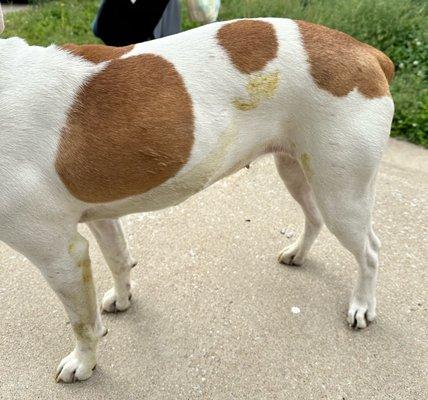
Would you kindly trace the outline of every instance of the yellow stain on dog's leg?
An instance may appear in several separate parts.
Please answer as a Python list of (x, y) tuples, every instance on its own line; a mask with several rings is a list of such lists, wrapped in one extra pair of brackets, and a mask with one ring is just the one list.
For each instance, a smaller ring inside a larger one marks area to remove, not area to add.
[(280, 75), (279, 71), (268, 74), (257, 74), (251, 78), (246, 87), (246, 90), (249, 96), (249, 99), (236, 98), (232, 102), (233, 106), (237, 109), (243, 111), (248, 111), (253, 109), (260, 105), (262, 101), (273, 98), (276, 92), (279, 85)]
[(83, 260), (83, 261), (79, 263), (79, 267), (81, 267), (82, 271), (82, 275), (83, 281), (86, 285), (87, 284), (92, 282), (92, 275), (91, 264), (89, 259), (85, 260)]
[(88, 325), (88, 324), (81, 323), (77, 323), (72, 325), (73, 330), (76, 336), (85, 341), (85, 343), (89, 344), (92, 346), (96, 343), (97, 339), (97, 338), (94, 334), (93, 329), (91, 329)]
[[(73, 328), (77, 336), (83, 338), (89, 334), (93, 336), (96, 317), (96, 295), (93, 281), (90, 257), (89, 256), (89, 244), (87, 240), (77, 232), (76, 234), (71, 240), (68, 246), (68, 251), (76, 267), (80, 269), (82, 284), (81, 292), (76, 294), (80, 297), (80, 301), (84, 301), (84, 311), (82, 315), (82, 321), (77, 324), (77, 331), (73, 324)], [(80, 324), (86, 330), (84, 334), (79, 329)]]
[(82, 280), (85, 285), (85, 289), (89, 293), (92, 286), (92, 277), (91, 262), (89, 256), (89, 244), (87, 240), (77, 233), (70, 242), (68, 248), (69, 253), (73, 259), (75, 263), (75, 265), (81, 269), (82, 276)]
[(305, 175), (308, 180), (309, 181), (312, 177), (314, 173), (313, 172), (310, 162), (311, 158), (309, 154), (307, 153), (303, 153), (300, 155), (300, 159), (301, 165), (304, 171)]
[(68, 247), (68, 252), (73, 259), (76, 264), (78, 264), (83, 260), (89, 259), (89, 244), (87, 240), (77, 232), (74, 237), (70, 241)]

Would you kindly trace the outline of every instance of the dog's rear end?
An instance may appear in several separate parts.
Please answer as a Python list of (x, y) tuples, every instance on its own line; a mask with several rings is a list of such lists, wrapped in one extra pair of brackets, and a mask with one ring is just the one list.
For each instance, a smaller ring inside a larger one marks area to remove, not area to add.
[[(77, 347), (58, 367), (58, 379), (67, 382), (89, 378), (95, 365), (97, 339), (105, 333), (98, 310), (88, 254), (88, 242), (77, 233), (77, 222), (88, 222), (113, 273), (114, 287), (104, 296), (102, 308), (109, 312), (126, 310), (130, 305), (130, 270), (136, 264), (129, 254), (119, 221), (107, 217), (173, 205), (242, 167), (261, 154), (274, 153), (278, 171), (289, 191), (302, 207), (306, 218), (304, 233), (298, 242), (282, 251), (278, 259), (285, 264), (300, 265), (306, 257), (324, 222), (356, 259), (360, 267), (358, 281), (351, 298), (348, 320), (351, 325), (362, 328), (375, 318), (375, 292), (379, 244), (371, 224), (375, 180), (382, 152), (388, 138), (394, 107), (387, 86), (393, 75), (393, 64), (382, 53), (339, 32), (305, 22), (276, 19), (258, 19), (215, 24), (166, 39), (122, 49), (93, 46), (70, 46), (46, 49), (30, 47), (18, 39), (0, 43), (1, 136), (0, 161), (0, 239), (27, 256), (42, 272), (65, 306), (77, 340)], [(211, 61), (212, 76), (206, 73), (206, 65)]]

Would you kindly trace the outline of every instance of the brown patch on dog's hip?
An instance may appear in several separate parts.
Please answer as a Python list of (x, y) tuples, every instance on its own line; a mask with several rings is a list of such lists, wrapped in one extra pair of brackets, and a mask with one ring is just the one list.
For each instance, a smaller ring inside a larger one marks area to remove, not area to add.
[(378, 50), (343, 33), (323, 26), (301, 21), (297, 21), (309, 61), (311, 74), (316, 84), (323, 89), (338, 97), (345, 96), (355, 88), (368, 98), (374, 98), (389, 95), (389, 89), (388, 80), (392, 79), (394, 67), (388, 57)]
[(278, 42), (274, 26), (268, 22), (260, 20), (240, 20), (225, 25), (220, 28), (217, 34), (217, 38), (220, 44), (226, 51), (235, 67), (240, 71), (248, 74), (262, 70), (270, 61), (277, 57), (278, 47)]
[(129, 58), (113, 60), (104, 70), (90, 79), (82, 88), (73, 107), (70, 111), (66, 125), (62, 133), (55, 164), (57, 172), (65, 186), (76, 198), (89, 203), (110, 202), (143, 193), (161, 184), (176, 174), (188, 161), (194, 141), (194, 119), (192, 101), (181, 76), (172, 63), (161, 57), (150, 53)]

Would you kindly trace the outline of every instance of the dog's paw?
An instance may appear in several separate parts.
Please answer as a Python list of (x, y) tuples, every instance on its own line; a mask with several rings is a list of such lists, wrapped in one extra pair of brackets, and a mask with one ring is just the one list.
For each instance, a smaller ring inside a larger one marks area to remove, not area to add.
[(368, 326), (370, 322), (374, 321), (376, 316), (375, 309), (375, 302), (374, 300), (370, 302), (364, 301), (359, 301), (356, 299), (352, 299), (349, 307), (347, 320), (349, 324), (352, 328), (359, 329), (363, 329)]
[(102, 302), (102, 311), (109, 313), (114, 313), (126, 311), (131, 305), (130, 301), (132, 296), (130, 292), (125, 294), (126, 295), (118, 296), (114, 287), (105, 293)]
[(278, 257), (278, 261), (283, 264), (293, 266), (298, 266), (302, 265), (305, 260), (303, 255), (299, 253), (300, 246), (300, 242), (296, 242), (291, 245), (285, 248), (279, 253)]
[(96, 362), (95, 353), (90, 351), (86, 352), (79, 351), (75, 349), (75, 350), (62, 360), (59, 365), (57, 369), (56, 382), (72, 383), (89, 379), (92, 375), (94, 368), (95, 370)]

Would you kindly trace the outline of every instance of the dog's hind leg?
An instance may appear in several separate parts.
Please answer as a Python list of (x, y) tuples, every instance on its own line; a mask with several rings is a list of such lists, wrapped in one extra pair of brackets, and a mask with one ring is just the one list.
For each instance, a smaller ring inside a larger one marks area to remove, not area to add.
[(109, 312), (125, 311), (130, 307), (131, 289), (130, 273), (132, 268), (136, 265), (136, 261), (130, 255), (127, 242), (125, 238), (120, 220), (112, 219), (94, 221), (87, 223), (95, 237), (110, 269), (113, 277), (114, 285), (104, 296), (102, 303), (102, 307), (104, 311)]
[(358, 328), (365, 328), (369, 322), (374, 320), (376, 304), (375, 294), (378, 266), (378, 256), (380, 243), (372, 228), (372, 211), (374, 203), (374, 185), (382, 153), (387, 141), (392, 117), (392, 107), (387, 98), (367, 105), (367, 109), (355, 107), (355, 112), (350, 114), (346, 112), (339, 120), (339, 114), (333, 119), (321, 121), (316, 132), (303, 132), (300, 140), (296, 138), (298, 158), (313, 191), (318, 208), (328, 229), (336, 236), (343, 246), (353, 254), (359, 266), (358, 278), (351, 297), (348, 314), (348, 324)]
[(35, 222), (27, 219), (24, 224), (17, 220), (15, 226), (2, 234), (2, 240), (24, 255), (39, 268), (46, 280), (62, 302), (68, 315), (76, 340), (75, 349), (59, 363), (57, 373), (57, 381), (70, 382), (89, 379), (96, 364), (96, 350), (98, 338), (104, 335), (106, 331), (102, 324), (94, 287), (88, 250), (88, 241), (77, 232), (77, 224), (64, 225), (63, 216), (58, 216), (58, 218)]
[(330, 185), (314, 184), (317, 203), (329, 230), (336, 236), (343, 246), (353, 254), (359, 266), (358, 280), (352, 294), (348, 313), (348, 321), (353, 327), (365, 328), (369, 322), (374, 320), (376, 304), (375, 294), (378, 265), (378, 256), (380, 243), (372, 228), (373, 184), (355, 176), (353, 171), (346, 179), (346, 183), (337, 176), (334, 184)]
[(292, 265), (301, 265), (304, 261), (308, 253), (320, 231), (323, 224), (321, 215), (317, 207), (312, 190), (298, 161), (285, 153), (278, 153), (274, 155), (278, 172), (293, 198), (300, 204), (305, 215), (305, 226), (303, 235), (294, 243), (281, 251), (278, 258), (281, 263)]

